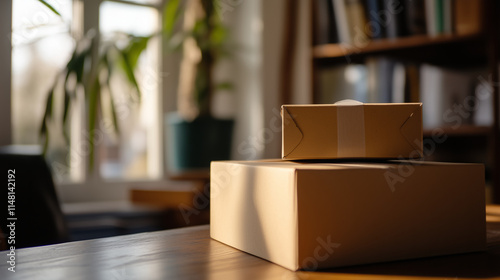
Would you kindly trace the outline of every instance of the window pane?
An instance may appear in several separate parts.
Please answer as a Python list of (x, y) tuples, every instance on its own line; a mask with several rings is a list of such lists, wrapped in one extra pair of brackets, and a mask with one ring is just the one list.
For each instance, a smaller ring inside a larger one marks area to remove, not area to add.
[(48, 0), (46, 1), (60, 13), (62, 17), (57, 15), (37, 0), (13, 0), (12, 35), (12, 41), (13, 47), (30, 43), (32, 43), (39, 39), (52, 36), (55, 34), (69, 34), (72, 17), (72, 0)]
[(100, 9), (100, 31), (103, 36), (110, 35), (116, 32), (124, 32), (138, 36), (147, 36), (152, 34), (158, 29), (158, 11), (154, 8), (146, 7), (107, 1), (101, 4)]
[[(62, 19), (36, 0), (14, 0), (13, 4), (12, 55), (12, 103), (13, 143), (18, 144), (39, 144), (39, 138), (38, 134), (49, 88), (54, 84), (55, 79), (68, 60), (74, 47), (74, 42), (70, 35), (70, 25), (72, 18), (72, 0), (60, 0), (48, 1), (62, 16)], [(51, 139), (51, 147), (48, 161), (66, 163), (67, 150), (62, 135), (55, 135)], [(57, 115), (62, 112), (53, 112)]]
[[(159, 126), (160, 116), (159, 109), (160, 103), (158, 99), (159, 43), (155, 38), (149, 41), (147, 49), (140, 56), (136, 71), (136, 76), (142, 93), (141, 102), (137, 102), (136, 93), (126, 80), (124, 75), (113, 75), (111, 82), (112, 94), (118, 110), (117, 116), (120, 127), (120, 137), (115, 137), (107, 133), (99, 149), (100, 171), (102, 176), (109, 179), (123, 178), (127, 179), (138, 178), (155, 178), (161, 175), (161, 159)], [(127, 33), (139, 36), (147, 36), (155, 33), (158, 29), (159, 17), (157, 9), (148, 7), (106, 1), (100, 5), (100, 29), (104, 45), (109, 40), (116, 38), (118, 33)]]

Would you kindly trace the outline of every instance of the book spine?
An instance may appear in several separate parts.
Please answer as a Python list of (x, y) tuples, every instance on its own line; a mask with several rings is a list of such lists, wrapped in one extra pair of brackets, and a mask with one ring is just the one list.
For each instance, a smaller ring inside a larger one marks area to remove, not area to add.
[(424, 4), (424, 0), (406, 0), (405, 3), (406, 21), (408, 33), (410, 35), (426, 34), (426, 21)]
[(346, 0), (345, 4), (350, 35), (351, 37), (351, 43), (357, 46), (365, 45), (363, 44), (369, 39), (365, 30), (366, 23), (366, 19), (365, 10), (363, 5), (360, 0)]
[(442, 0), (443, 2), (443, 33), (446, 34), (451, 34), (453, 31), (453, 24), (452, 26), (453, 21), (452, 4), (452, 0)]
[(336, 26), (339, 39), (339, 43), (351, 44), (351, 37), (349, 29), (348, 21), (347, 17), (346, 8), (344, 0), (332, 0), (333, 7)]
[(444, 0), (436, 0), (435, 3), (435, 13), (434, 15), (436, 19), (436, 30), (437, 34), (440, 34), (444, 32)]
[(437, 29), (436, 16), (435, 17), (436, 11), (436, 7), (435, 0), (425, 0), (425, 16), (427, 24), (427, 34), (430, 36), (434, 36), (438, 35)]
[(387, 38), (395, 38), (405, 36), (409, 34), (406, 29), (405, 10), (404, 2), (399, 2), (392, 0), (384, 0), (384, 10), (388, 18), (386, 28)]
[(370, 31), (370, 35), (372, 39), (378, 39), (385, 38), (386, 36), (385, 24), (383, 21), (383, 17), (382, 2), (379, 0), (366, 0), (366, 10), (368, 21), (367, 26)]
[(314, 39), (314, 45), (333, 43), (338, 43), (338, 39), (337, 30), (336, 26), (333, 12), (333, 8), (331, 0), (315, 0), (313, 3)]
[(454, 0), (454, 31), (458, 34), (472, 34), (480, 32), (481, 28), (481, 13), (483, 1), (481, 0), (473, 0), (475, 1), (467, 0)]

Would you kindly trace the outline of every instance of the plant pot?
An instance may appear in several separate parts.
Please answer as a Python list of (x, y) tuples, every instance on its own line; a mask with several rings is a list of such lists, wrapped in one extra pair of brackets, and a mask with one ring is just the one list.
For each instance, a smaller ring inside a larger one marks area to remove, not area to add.
[(176, 172), (197, 169), (208, 169), (212, 160), (228, 160), (230, 157), (234, 120), (230, 119), (218, 119), (211, 117), (199, 117), (192, 121), (187, 121), (183, 119), (176, 113), (171, 113), (166, 115), (166, 141), (168, 165), (170, 170)]

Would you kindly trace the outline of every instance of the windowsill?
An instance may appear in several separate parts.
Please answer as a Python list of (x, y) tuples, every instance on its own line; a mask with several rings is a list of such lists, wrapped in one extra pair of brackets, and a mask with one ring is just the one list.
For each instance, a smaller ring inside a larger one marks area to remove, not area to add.
[(199, 184), (200, 180), (182, 181), (174, 181), (166, 179), (162, 179), (160, 180), (137, 180), (133, 181), (119, 180), (114, 180), (110, 181), (104, 180), (91, 180), (84, 182), (76, 182), (56, 183), (56, 189), (60, 202), (64, 204), (111, 201), (128, 201), (130, 198), (130, 189), (140, 189), (144, 188), (151, 189), (162, 189), (166, 190), (175, 189), (185, 189), (191, 186)]

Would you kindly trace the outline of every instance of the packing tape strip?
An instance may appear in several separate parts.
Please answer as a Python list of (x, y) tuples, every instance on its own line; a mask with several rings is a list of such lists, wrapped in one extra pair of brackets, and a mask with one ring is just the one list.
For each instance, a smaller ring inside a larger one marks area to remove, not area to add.
[(346, 100), (335, 103), (337, 106), (337, 156), (346, 158), (357, 157), (363, 157), (366, 155), (365, 134), (364, 111), (363, 103), (356, 101)]

